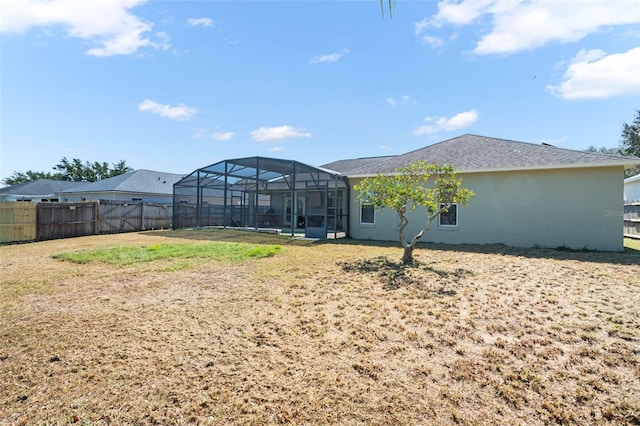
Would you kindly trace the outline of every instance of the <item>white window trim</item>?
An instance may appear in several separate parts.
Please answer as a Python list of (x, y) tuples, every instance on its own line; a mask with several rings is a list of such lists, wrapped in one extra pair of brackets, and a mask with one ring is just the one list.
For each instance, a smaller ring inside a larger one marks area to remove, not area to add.
[[(369, 226), (371, 226), (375, 225), (376, 221), (376, 210), (377, 209), (373, 208), (373, 204), (369, 203), (362, 202), (360, 203), (359, 212), (359, 221), (360, 225)], [(363, 222), (362, 208), (366, 206), (371, 206), (373, 209), (373, 221), (371, 222)]]
[[(441, 224), (440, 219), (441, 221), (441, 216), (439, 213), (438, 218), (438, 226), (440, 229), (447, 230), (457, 230), (459, 227), (460, 217), (459, 213), (460, 211), (459, 206), (457, 203), (453, 203), (452, 202), (451, 207), (455, 206), (456, 210), (456, 223), (455, 225), (445, 224)], [(444, 203), (440, 203), (439, 208), (444, 205)]]

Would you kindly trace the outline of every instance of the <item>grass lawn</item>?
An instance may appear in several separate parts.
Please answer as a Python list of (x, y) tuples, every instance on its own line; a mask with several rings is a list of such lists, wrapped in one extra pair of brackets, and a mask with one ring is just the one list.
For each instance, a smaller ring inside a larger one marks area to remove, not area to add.
[(624, 243), (625, 251), (632, 253), (635, 251), (638, 254), (640, 254), (640, 239), (628, 238), (624, 238)]
[[(454, 424), (639, 424), (640, 415), (640, 256), (637, 241), (625, 239), (625, 253), (580, 252), (486, 246), (423, 245), (414, 254), (419, 263), (410, 268), (400, 266), (401, 249), (394, 244), (357, 242), (346, 240), (315, 242), (262, 234), (222, 231), (159, 231), (86, 237), (0, 247), (0, 425), (227, 424), (445, 425)], [(72, 253), (85, 258), (64, 260)]]

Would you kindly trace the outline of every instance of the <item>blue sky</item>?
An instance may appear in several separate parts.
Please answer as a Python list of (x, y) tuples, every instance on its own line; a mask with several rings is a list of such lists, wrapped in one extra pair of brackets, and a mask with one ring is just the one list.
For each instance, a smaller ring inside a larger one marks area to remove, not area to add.
[(49, 171), (63, 157), (111, 163), (125, 160), (129, 167), (185, 174), (197, 168), (226, 159), (257, 155), (293, 159), (317, 166), (344, 158), (399, 154), (466, 133), (538, 143), (545, 142), (570, 149), (619, 145), (622, 122), (631, 122), (640, 106), (640, 2), (633, 0), (528, 0), (394, 1), (392, 19), (376, 0), (329, 1), (297, 0), (284, 1), (0, 0), (0, 91), (0, 179), (19, 171)]

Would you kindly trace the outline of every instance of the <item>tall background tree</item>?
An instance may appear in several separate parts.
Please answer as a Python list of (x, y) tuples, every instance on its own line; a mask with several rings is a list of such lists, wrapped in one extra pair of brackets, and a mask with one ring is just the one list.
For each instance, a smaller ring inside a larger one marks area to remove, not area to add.
[[(413, 263), (413, 252), (418, 242), (430, 227), (432, 222), (442, 213), (446, 213), (453, 204), (466, 205), (474, 193), (470, 190), (462, 187), (462, 180), (454, 170), (452, 166), (447, 165), (443, 166), (431, 164), (423, 161), (419, 161), (397, 169), (395, 174), (387, 175), (380, 174), (373, 178), (367, 178), (353, 188), (359, 192), (358, 197), (361, 201), (373, 205), (375, 209), (392, 208), (399, 216), (399, 240), (404, 250), (401, 262), (405, 265)], [(419, 232), (408, 241), (405, 234), (409, 222), (408, 213), (420, 206), (425, 207), (427, 211), (424, 224)]]
[(15, 172), (9, 177), (2, 180), (2, 183), (9, 186), (42, 178), (60, 180), (82, 182), (92, 182), (126, 173), (134, 169), (127, 166), (125, 161), (122, 160), (109, 166), (107, 162), (83, 162), (79, 159), (75, 158), (70, 161), (64, 156), (57, 165), (53, 167), (56, 173), (46, 172), (35, 172), (30, 170), (26, 172)]
[(620, 149), (618, 148), (608, 148), (603, 146), (599, 148), (595, 146), (591, 145), (585, 150), (588, 152), (600, 153), (614, 155), (620, 155)]
[[(393, 8), (392, 7), (392, 0), (388, 0), (389, 17), (390, 16), (392, 17)], [(384, 16), (385, 5), (384, 4), (384, 0), (380, 0), (380, 4), (383, 16)]]
[[(620, 151), (622, 155), (640, 157), (640, 109), (637, 109), (635, 117), (631, 124), (623, 123), (620, 145)], [(640, 166), (633, 168), (625, 171), (625, 177), (628, 177), (636, 175), (640, 172)]]

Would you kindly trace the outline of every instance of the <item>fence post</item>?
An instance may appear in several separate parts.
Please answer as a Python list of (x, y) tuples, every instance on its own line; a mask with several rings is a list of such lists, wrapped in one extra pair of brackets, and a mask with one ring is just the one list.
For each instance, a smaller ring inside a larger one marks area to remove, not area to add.
[(99, 216), (99, 200), (95, 200), (97, 201), (94, 201), (94, 234), (98, 235), (100, 233)]
[(40, 228), (40, 212), (38, 206), (39, 203), (37, 203), (36, 206), (36, 212), (35, 216), (36, 224), (35, 222), (36, 231), (35, 233), (36, 237), (36, 241), (40, 241), (40, 233), (41, 235)]
[(624, 236), (626, 237), (640, 239), (640, 203), (630, 203), (624, 205)]
[(145, 202), (141, 202), (140, 205), (140, 230), (143, 231), (145, 230), (145, 225), (144, 208)]

